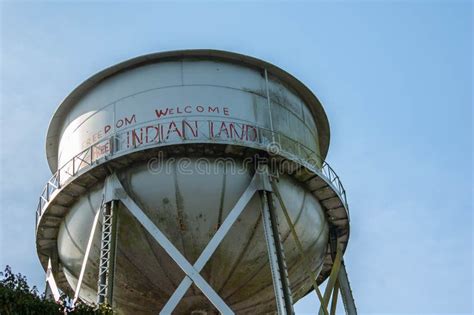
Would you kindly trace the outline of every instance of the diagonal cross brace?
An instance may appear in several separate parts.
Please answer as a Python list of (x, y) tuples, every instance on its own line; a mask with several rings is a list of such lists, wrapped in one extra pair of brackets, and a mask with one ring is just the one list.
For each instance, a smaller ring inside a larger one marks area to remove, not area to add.
[(331, 294), (337, 282), (337, 280), (341, 264), (342, 258), (342, 250), (338, 245), (337, 252), (336, 257), (335, 257), (329, 278), (327, 283), (326, 288), (324, 293), (323, 302), (321, 305), (319, 313), (320, 315), (324, 314), (323, 309), (327, 311), (327, 307), (328, 307)]
[(60, 294), (56, 283), (54, 278), (52, 265), (51, 258), (48, 259), (48, 264), (46, 276), (46, 287), (47, 285), (46, 291), (50, 291), (53, 297), (55, 302), (58, 302), (60, 299)]
[[(152, 236), (185, 273), (196, 285), (216, 308), (221, 314), (235, 314), (206, 281), (202, 277), (199, 272), (186, 259), (148, 217), (129, 195), (126, 192), (118, 178), (114, 174), (109, 177), (109, 181), (115, 188), (115, 198), (120, 200), (130, 212), (138, 221)], [(213, 253), (212, 247), (216, 245), (212, 245), (206, 252), (205, 248), (206, 253)], [(213, 242), (210, 242), (220, 244), (217, 241)], [(203, 261), (204, 257), (200, 260)]]
[(100, 214), (102, 211), (103, 204), (101, 204), (100, 208), (99, 208), (94, 217), (86, 249), (83, 259), (79, 276), (77, 283), (75, 292), (72, 304), (74, 306), (79, 298), (86, 267), (88, 262), (89, 257), (92, 246), (93, 241), (95, 232), (98, 222)]
[[(254, 195), (256, 191), (260, 189), (260, 183), (259, 176), (255, 175), (252, 179), (249, 185), (228, 215), (211, 240), (198, 258), (193, 267), (196, 271), (200, 272), (213, 254), (239, 216), (245, 208), (248, 203)], [(192, 279), (188, 276), (186, 276), (170, 298), (160, 313), (161, 314), (171, 314), (192, 284)]]

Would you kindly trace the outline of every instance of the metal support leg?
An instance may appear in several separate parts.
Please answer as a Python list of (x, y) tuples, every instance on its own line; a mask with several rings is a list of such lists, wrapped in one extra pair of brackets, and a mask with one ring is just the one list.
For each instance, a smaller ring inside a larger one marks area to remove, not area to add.
[[(352, 293), (345, 266), (343, 258), (342, 259), (342, 252), (341, 255), (339, 270), (337, 277), (337, 287), (340, 289), (341, 297), (347, 315), (357, 315), (357, 311)], [(335, 232), (331, 230), (330, 235), (330, 246), (332, 258), (335, 263), (337, 262), (338, 244), (337, 236)]]
[(267, 245), (268, 255), (273, 281), (273, 287), (275, 292), (275, 296), (278, 315), (286, 314), (294, 314), (293, 307), (293, 303), (288, 278), (288, 274), (282, 248), (276, 220), (272, 209), (269, 205), (271, 202), (271, 193), (270, 193), (264, 191), (260, 192), (262, 201), (262, 215), (265, 238)]
[(339, 288), (339, 283), (337, 280), (334, 288), (333, 293), (331, 300), (331, 302), (330, 315), (335, 315), (336, 313), (337, 304)]
[(101, 247), (100, 256), (99, 267), (98, 288), (97, 293), (98, 291), (97, 304), (107, 304), (112, 306), (113, 298), (113, 293), (115, 261), (116, 237), (117, 216), (116, 211), (116, 201), (113, 200), (105, 203), (102, 225)]
[(328, 280), (324, 294), (323, 301), (322, 305), (321, 305), (319, 314), (321, 315), (325, 312), (322, 310), (327, 310), (327, 309), (332, 292), (336, 285), (341, 264), (342, 256), (342, 250), (339, 248), (337, 248), (337, 252), (334, 260), (332, 269)]
[[(262, 214), (263, 224), (269, 258), (269, 262), (271, 270), (277, 307), (277, 311), (279, 315), (289, 315), (294, 314), (291, 293), (283, 248), (278, 229), (278, 223), (275, 211), (271, 189), (271, 185), (269, 183), (263, 185), (269, 190), (265, 191), (260, 191), (260, 193), (262, 204)], [(268, 167), (264, 166), (260, 171), (263, 171), (264, 176), (264, 180), (269, 181)]]
[[(317, 285), (316, 280), (316, 274), (312, 270), (309, 261), (304, 253), (303, 247), (296, 232), (295, 228), (292, 222), (277, 186), (275, 182), (271, 182), (271, 186), (274, 194), (279, 202), (281, 207), (287, 223), (290, 229), (292, 235), (295, 241), (300, 255), (303, 262), (303, 265), (311, 279), (313, 286), (321, 305), (325, 305), (323, 297)], [(327, 309), (323, 307), (322, 310), (325, 315), (329, 315)]]
[(344, 261), (342, 261), (338, 277), (338, 281), (340, 289), (341, 295), (342, 300), (346, 311), (346, 314), (351, 315), (357, 315), (357, 310), (355, 304), (355, 303), (350, 285), (347, 274), (345, 266)]
[(273, 192), (267, 192), (267, 199), (269, 204), (270, 218), (272, 224), (273, 234), (275, 241), (280, 272), (282, 275), (282, 281), (287, 309), (287, 314), (294, 314), (293, 305), (292, 293), (291, 291), (289, 278), (283, 244), (281, 240), (281, 236), (279, 232), (278, 225), (278, 218), (276, 210), (274, 203)]

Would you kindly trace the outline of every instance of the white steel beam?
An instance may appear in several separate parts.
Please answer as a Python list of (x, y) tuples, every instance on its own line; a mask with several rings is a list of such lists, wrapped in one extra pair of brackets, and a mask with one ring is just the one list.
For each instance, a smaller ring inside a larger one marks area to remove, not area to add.
[[(237, 202), (204, 250), (203, 251), (193, 266), (199, 273), (203, 268), (208, 261), (233, 225), (255, 193), (259, 188), (259, 176), (254, 176), (249, 185)], [(170, 314), (172, 313), (191, 285), (193, 281), (190, 277), (186, 276), (175, 291), (160, 313), (161, 315)]]
[(268, 203), (268, 199), (265, 191), (261, 191), (262, 209), (262, 218), (269, 259), (269, 263), (272, 277), (278, 315), (289, 315), (292, 313), (288, 313), (285, 298), (285, 289), (283, 285), (282, 273), (280, 269), (275, 241), (275, 236), (273, 231)]
[(84, 256), (82, 264), (80, 273), (76, 287), (76, 289), (72, 303), (73, 307), (77, 301), (79, 297), (80, 292), (87, 263), (92, 245), (92, 243), (94, 236), (99, 217), (101, 212), (102, 207), (102, 203), (101, 206), (96, 213), (93, 222), (90, 233), (89, 238)]
[(46, 276), (46, 287), (47, 285), (46, 291), (51, 293), (55, 301), (58, 302), (60, 298), (60, 294), (56, 283), (53, 275), (53, 271), (52, 267), (51, 258), (48, 259), (48, 264)]

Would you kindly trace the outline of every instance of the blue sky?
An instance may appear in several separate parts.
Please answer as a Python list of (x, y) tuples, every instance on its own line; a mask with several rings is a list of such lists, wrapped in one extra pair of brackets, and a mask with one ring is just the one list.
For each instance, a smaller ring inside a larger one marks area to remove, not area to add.
[[(41, 188), (50, 175), (45, 156), (44, 145), (46, 130), (50, 117), (61, 100), (78, 84), (94, 73), (119, 61), (150, 52), (190, 48), (211, 48), (235, 51), (267, 60), (292, 73), (316, 93), (327, 110), (332, 136), (328, 160), (341, 177), (348, 193), (352, 223), (351, 238), (345, 259), (358, 308), (361, 314), (377, 313), (456, 314), (473, 312), (472, 118), (472, 3), (465, 1), (264, 2), (119, 2), (1, 2), (1, 122), (0, 147), (1, 171), (0, 265), (9, 264), (42, 288), (44, 276), (35, 252), (34, 229), (35, 209)], [(297, 314), (314, 314), (317, 302), (313, 294), (296, 304)]]

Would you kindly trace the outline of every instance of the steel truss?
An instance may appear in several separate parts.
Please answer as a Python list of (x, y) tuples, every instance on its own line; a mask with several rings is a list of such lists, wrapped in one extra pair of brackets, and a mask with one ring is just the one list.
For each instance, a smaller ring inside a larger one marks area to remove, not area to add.
[(97, 304), (107, 304), (111, 305), (113, 293), (113, 283), (115, 267), (116, 232), (117, 216), (115, 207), (116, 201), (112, 200), (106, 203), (104, 210), (102, 224), (101, 247), (100, 255), (98, 284), (97, 297)]
[(60, 293), (55, 280), (52, 265), (51, 258), (49, 258), (48, 261), (48, 265), (46, 275), (46, 284), (45, 297), (50, 300), (59, 301), (60, 299)]
[[(193, 283), (197, 286), (221, 314), (235, 314), (232, 310), (205, 280), (200, 273), (254, 195), (258, 192), (262, 205), (262, 220), (272, 276), (278, 315), (289, 315), (294, 314), (292, 297), (283, 246), (279, 233), (276, 209), (274, 202), (278, 201), (293, 236), (307, 272), (311, 279), (316, 293), (321, 304), (319, 314), (329, 315), (327, 308), (332, 297), (330, 314), (335, 314), (338, 294), (340, 290), (347, 314), (356, 315), (356, 309), (342, 259), (342, 249), (337, 246), (337, 242), (330, 242), (333, 253), (334, 264), (323, 296), (316, 283), (316, 277), (305, 255), (297, 234), (273, 177), (269, 175), (268, 165), (260, 165), (250, 183), (201, 254), (193, 265), (187, 260), (128, 194), (115, 174), (110, 175), (106, 180), (104, 191), (104, 199), (93, 220), (88, 242), (76, 288), (73, 302), (73, 306), (79, 296), (88, 259), (94, 235), (100, 215), (102, 214), (101, 244), (97, 300), (98, 304), (104, 304), (113, 305), (113, 290), (115, 263), (115, 254), (117, 226), (117, 202), (121, 202), (125, 207), (186, 274), (185, 276), (159, 314), (164, 315), (171, 314), (175, 309)], [(52, 270), (49, 265), (47, 275), (47, 283), (52, 291), (55, 299), (59, 300), (59, 292), (55, 283)]]

